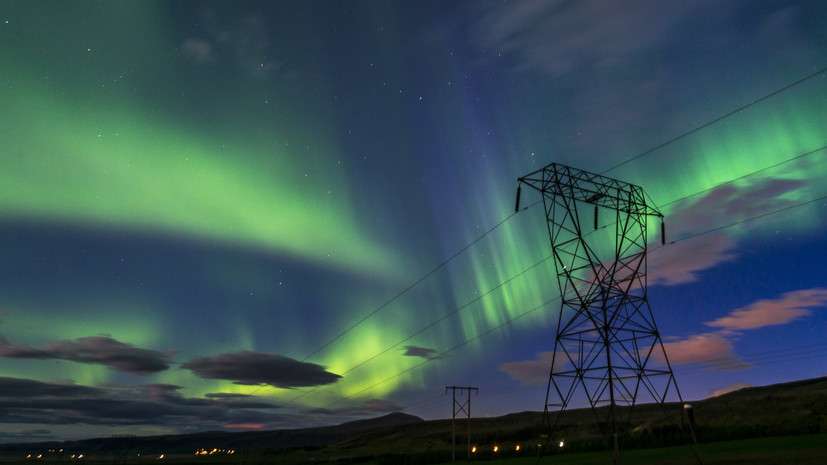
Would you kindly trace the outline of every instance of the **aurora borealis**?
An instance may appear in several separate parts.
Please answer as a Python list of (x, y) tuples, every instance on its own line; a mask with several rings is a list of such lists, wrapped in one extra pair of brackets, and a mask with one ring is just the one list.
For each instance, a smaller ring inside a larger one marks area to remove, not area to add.
[[(451, 416), (445, 385), (478, 386), (475, 417), (542, 409), (559, 300), (542, 209), (534, 206), (513, 215), (517, 178), (554, 161), (640, 185), (666, 215), (667, 245), (653, 229), (649, 259), (649, 298), (685, 400), (704, 398), (734, 387), (827, 376), (827, 246), (827, 7), (820, 1), (564, 2), (545, 0), (441, 2), (433, 1), (149, 1), (0, 1), (0, 394), (4, 408), (0, 442), (17, 442), (127, 434), (156, 434), (326, 425), (400, 410), (429, 419)], [(523, 207), (539, 201), (525, 194)]]

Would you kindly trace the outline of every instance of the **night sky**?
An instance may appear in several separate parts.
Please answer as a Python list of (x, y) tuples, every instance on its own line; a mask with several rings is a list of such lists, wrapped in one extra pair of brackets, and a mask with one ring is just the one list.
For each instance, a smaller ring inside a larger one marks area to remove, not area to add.
[(237, 431), (326, 425), (402, 411), (429, 419), (452, 416), (445, 385), (475, 386), (474, 417), (542, 409), (560, 300), (540, 195), (523, 189), (522, 211), (513, 214), (517, 179), (554, 161), (642, 186), (666, 217), (667, 243), (662, 247), (656, 223), (650, 236), (648, 297), (685, 400), (702, 399), (734, 388), (827, 376), (827, 181), (827, 5), (822, 1), (426, 1), (0, 1), (0, 442), (13, 442), (133, 434), (146, 435), (223, 429)]

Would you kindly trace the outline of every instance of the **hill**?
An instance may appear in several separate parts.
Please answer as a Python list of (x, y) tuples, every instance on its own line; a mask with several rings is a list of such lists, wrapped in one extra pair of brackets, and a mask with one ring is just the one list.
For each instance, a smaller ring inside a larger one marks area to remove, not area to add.
[(255, 432), (229, 432), (219, 431), (177, 435), (145, 436), (139, 437), (125, 436), (69, 441), (0, 445), (0, 455), (27, 455), (33, 451), (52, 450), (62, 450), (93, 455), (113, 455), (126, 454), (132, 451), (140, 451), (144, 454), (191, 454), (200, 449), (247, 450), (274, 448), (278, 449), (302, 447), (315, 447), (337, 442), (365, 430), (390, 427), (406, 424), (424, 422), (422, 418), (404, 413), (394, 412), (377, 418), (348, 422), (334, 426), (300, 429), (291, 429)]
[[(827, 377), (766, 386), (746, 388), (720, 396), (692, 402), (695, 420), (695, 432), (699, 443), (705, 443), (744, 438), (821, 433), (827, 433)], [(450, 461), (451, 439), (451, 420), (436, 420), (363, 431), (322, 449), (294, 455), (306, 459), (313, 457), (391, 457), (405, 454), (409, 463), (434, 463), (440, 459)], [(536, 454), (538, 443), (545, 443), (547, 438), (541, 438), (542, 412), (521, 412), (494, 418), (472, 418), (471, 443), (477, 447), (479, 457), (492, 455), (493, 446), (498, 446), (499, 456)], [(681, 424), (682, 404), (671, 403), (663, 406), (648, 404), (635, 407), (623, 445), (624, 449), (684, 444)], [(564, 412), (554, 436), (548, 439), (555, 446), (564, 440), (566, 451), (605, 450), (606, 445), (591, 409), (574, 409)], [(457, 431), (458, 454), (464, 457), (466, 440), (464, 421)]]
[[(274, 461), (285, 463), (348, 458), (355, 460), (384, 457), (392, 463), (404, 455), (409, 463), (431, 463), (451, 457), (451, 419), (426, 421), (418, 417), (401, 413), (393, 413), (382, 417), (319, 428), (238, 433), (214, 432), (183, 435), (127, 438), (103, 438), (57, 443), (0, 445), (0, 454), (9, 456), (40, 449), (82, 450), (86, 454), (115, 456), (141, 450), (145, 454), (191, 454), (203, 448), (245, 450), (254, 464), (258, 456), (265, 464)], [(740, 438), (817, 433), (827, 433), (827, 377), (768, 386), (747, 388), (716, 397), (693, 402), (696, 434), (699, 442), (704, 443)], [(472, 418), (471, 440), (481, 455), (489, 454), (497, 444), (503, 456), (521, 446), (521, 454), (534, 454), (541, 435), (542, 412), (521, 412), (494, 418)], [(681, 442), (681, 405), (673, 403), (665, 406), (650, 404), (636, 406), (631, 417), (628, 433), (624, 435), (624, 448), (663, 446)], [(565, 412), (555, 433), (549, 440), (555, 444), (564, 439), (568, 451), (605, 449), (603, 438), (590, 409), (573, 409)], [(462, 426), (457, 428), (458, 453), (465, 454), (465, 422), (458, 420)]]

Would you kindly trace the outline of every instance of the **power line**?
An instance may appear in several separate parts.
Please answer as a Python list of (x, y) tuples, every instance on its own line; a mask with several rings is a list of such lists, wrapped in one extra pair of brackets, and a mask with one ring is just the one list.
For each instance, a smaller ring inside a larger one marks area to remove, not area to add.
[[(490, 294), (550, 259), (554, 255), (549, 255), (544, 258), (481, 294), (450, 312), (447, 313), (397, 342), (389, 346), (343, 372), (340, 374), (343, 376), (364, 365), (415, 337), (458, 313), (471, 305), (480, 301)], [(289, 404), (319, 389), (322, 386), (316, 386), (289, 400), (281, 405), (282, 406)]]
[[(327, 341), (290, 367), (284, 370), (283, 374), (287, 373), (317, 354), (387, 307), (415, 287), (427, 279), (474, 245), (512, 218), (517, 212), (513, 212), (501, 220), (425, 274), (375, 309), (367, 314)], [(601, 172), (603, 174), (638, 159), (691, 134), (717, 123), (756, 104), (768, 99), (808, 80), (826, 71), (827, 67), (817, 71), (726, 114), (630, 158)], [(346, 373), (368, 362), (455, 314), (478, 299), (476, 299), (453, 311), (392, 346), (373, 356), (367, 360), (349, 369)], [(737, 180), (822, 150), (827, 146), (823, 146), (818, 149), (740, 177), (727, 182), (733, 182)], [(716, 186), (665, 204), (667, 205), (715, 188), (727, 183), (723, 183)], [(537, 201), (521, 210), (528, 210), (541, 202)], [(251, 396), (264, 387), (263, 385), (246, 395)], [(505, 282), (491, 289), (489, 293), (505, 284)], [(529, 268), (532, 268), (551, 257), (548, 257)], [(507, 282), (522, 274), (522, 272), (508, 280)], [(290, 399), (289, 403), (297, 399)]]
[[(758, 215), (730, 223), (686, 236), (680, 239), (680, 241), (689, 239), (714, 232), (751, 221), (759, 219), (806, 205), (827, 199), (827, 195), (819, 197), (802, 202)], [(655, 251), (665, 246), (659, 246), (652, 250)], [(679, 241), (671, 241), (675, 243)]]
[[(561, 298), (557, 296), (514, 317), (471, 338), (466, 340), (439, 354), (440, 358), (458, 349), (491, 333), (511, 324), (519, 319), (544, 307)], [(827, 199), (827, 195), (821, 197), (809, 200), (752, 217), (723, 226), (715, 228), (673, 241), (671, 243), (676, 243), (750, 221), (767, 217), (774, 214), (779, 213), (822, 200)], [(347, 396), (340, 398), (324, 407), (324, 409), (343, 401), (357, 396), (360, 394), (399, 377), (416, 369), (434, 360), (435, 359), (429, 359), (399, 372)], [(653, 252), (660, 249), (665, 246), (661, 246), (653, 249)]]
[[(544, 258), (486, 291), (468, 302), (447, 313), (395, 343), (378, 352), (341, 373), (344, 375), (364, 365), (415, 337), (458, 313), (473, 304), (479, 301), (550, 259), (554, 255), (550, 254)], [(717, 185), (685, 196), (668, 202), (663, 205), (670, 205), (742, 179), (746, 178), (767, 170), (802, 158), (806, 156), (811, 155), (827, 148), (827, 144), (819, 148), (790, 158), (772, 165), (721, 183)], [(285, 402), (282, 406), (289, 404), (318, 390), (321, 386), (317, 386)], [(720, 228), (687, 236), (680, 240), (684, 240), (720, 229), (733, 226), (751, 220), (747, 219)], [(539, 203), (538, 201), (524, 208), (523, 210), (530, 208)], [(657, 246), (653, 251), (658, 249), (664, 246)], [(507, 219), (514, 215), (512, 214)]]
[(818, 343), (799, 346), (795, 346), (771, 351), (758, 352), (747, 354), (737, 358), (727, 357), (723, 357), (686, 364), (675, 370), (688, 374), (701, 372), (709, 370), (709, 366), (743, 363), (747, 363), (750, 365), (763, 365), (800, 360), (811, 359), (814, 355), (827, 354), (827, 343)]
[[(422, 362), (406, 369), (348, 396), (339, 399), (325, 406), (325, 409), (340, 402), (356, 396), (375, 387), (390, 381), (416, 369), (434, 360), (441, 358), (462, 347), (508, 325), (521, 318), (560, 299), (559, 296), (550, 300), (500, 324), (439, 354), (439, 356)], [(694, 234), (672, 242), (676, 243), (750, 221), (763, 218), (768, 216), (822, 200), (827, 199), (827, 195), (821, 197), (796, 204), (722, 226)], [(428, 326), (428, 329), (451, 315), (457, 313), (459, 309), (443, 317)], [(349, 372), (382, 354), (378, 354), (344, 372)], [(312, 392), (310, 391), (286, 402), (284, 406)], [(525, 269), (507, 281), (510, 281), (529, 270)], [(530, 269), (547, 260), (549, 256), (533, 265)], [(384, 353), (402, 343), (398, 343), (381, 352)], [(504, 283), (491, 289), (488, 293), (501, 287)], [(657, 246), (653, 251), (658, 250), (664, 246)], [(423, 329), (415, 334), (422, 333)], [(470, 302), (462, 307), (466, 307)], [(672, 202), (682, 200), (678, 199)], [(697, 194), (693, 194), (684, 198)]]
[[(816, 343), (803, 345), (787, 347), (765, 351), (748, 353), (735, 360), (730, 357), (723, 357), (685, 364), (678, 365), (674, 370), (683, 374), (690, 374), (709, 370), (709, 365), (731, 362), (748, 362), (752, 365), (764, 365), (778, 363), (785, 361), (812, 358), (812, 355), (827, 354), (827, 343)], [(504, 385), (492, 387), (487, 387), (481, 397), (510, 395), (517, 391), (534, 391), (543, 392), (545, 385)], [(431, 399), (410, 405), (411, 410), (433, 403)]]
[(771, 165), (760, 169), (718, 184), (714, 186), (705, 189), (683, 197), (667, 202), (664, 206), (670, 205), (686, 199), (718, 188), (724, 185), (730, 184), (752, 176), (758, 173), (772, 169), (793, 161), (806, 157), (827, 149), (827, 145), (823, 145), (817, 148)]
[[(504, 327), (525, 316), (548, 305), (553, 302), (561, 298), (558, 296), (543, 303), (515, 317), (510, 319), (503, 323), (479, 334), (472, 338), (466, 340), (439, 354), (440, 358), (460, 348), (485, 336)], [(436, 359), (428, 359), (418, 364), (401, 371), (359, 391), (339, 399), (325, 406), (323, 409), (325, 409), (340, 402), (351, 398), (371, 389), (401, 376), (435, 360)]]
[[(324, 349), (382, 310), (445, 266), (514, 216), (516, 211), (505, 217), (466, 245), (384, 303), (372, 311), (320, 346), (295, 364), (294, 366), (304, 362)], [(827, 66), (819, 70), (747, 104), (691, 130), (628, 159), (601, 172), (603, 174), (638, 159), (693, 133), (717, 123), (756, 104), (768, 99), (802, 83), (827, 71)], [(522, 209), (525, 210), (537, 205), (539, 201)]]
[(493, 231), (510, 219), (516, 213), (511, 213), (479, 236), (424, 275), (374, 310), (369, 313), (340, 333), (325, 343), (301, 360), (302, 363), (325, 348), (351, 331), (356, 327), (382, 310), (406, 293), (442, 268)]
[[(291, 366), (283, 370), (278, 374), (283, 375), (288, 373), (330, 345), (385, 308), (419, 284), (441, 269), (456, 258), (514, 216), (517, 212), (514, 212), (504, 218), (449, 257), (401, 291), (381, 305), (317, 348), (300, 360), (296, 360)], [(262, 385), (252, 391), (246, 394), (245, 397), (250, 397), (266, 386)], [(281, 405), (283, 406), (290, 403), (314, 391), (309, 391)], [(393, 346), (383, 351), (386, 352), (396, 346)], [(382, 354), (377, 354), (374, 358)], [(534, 205), (530, 205), (527, 209)], [(317, 386), (314, 390), (321, 386)]]
[(750, 107), (766, 100), (819, 75), (827, 71), (827, 66), (819, 70), (804, 77), (796, 81), (736, 109), (728, 113), (703, 124), (702, 125), (660, 144), (652, 148), (630, 158), (603, 171), (598, 174), (604, 174), (620, 167), (649, 154), (692, 134), (719, 122)]
[[(824, 72), (827, 68), (820, 70), (705, 124), (633, 157), (602, 172), (605, 173), (635, 160), (702, 129), (718, 122), (732, 115), (806, 81)], [(365, 364), (418, 335), (457, 313), (464, 308), (477, 301), (550, 258), (549, 256), (496, 286), (477, 298), (450, 312), (412, 334), (345, 371), (345, 374)], [(360, 320), (335, 338), (324, 345), (307, 357), (303, 361), (319, 351), (357, 326), (421, 282), (514, 216), (513, 212), (477, 238), (427, 274), (412, 284), (383, 305)], [(813, 154), (825, 149), (827, 145), (818, 148), (708, 188), (669, 202), (663, 205), (669, 205), (754, 175)], [(758, 219), (795, 208), (827, 198), (824, 196), (794, 205), (687, 236), (680, 240), (685, 240)], [(338, 402), (354, 396), (426, 364), (432, 360), (425, 361), (350, 396), (336, 401), (333, 405)], [(441, 354), (441, 356), (508, 324), (537, 309), (537, 307), (496, 327)], [(306, 392), (297, 398), (291, 399), (288, 403), (292, 402), (310, 393)], [(528, 209), (538, 204), (539, 200), (523, 209)], [(659, 246), (652, 251), (659, 250)]]
[[(469, 301), (428, 324), (399, 341), (346, 370), (342, 375), (346, 374), (364, 365), (415, 337), (445, 320), (457, 314), (462, 310), (471, 305), (480, 301), (487, 296), (550, 259), (553, 255), (549, 255)], [(721, 183), (717, 185), (668, 202), (663, 205), (670, 205), (720, 187), (802, 158), (814, 154), (827, 148), (827, 144), (818, 148), (727, 181)], [(786, 207), (778, 210), (735, 222), (705, 231), (693, 234), (682, 238), (681, 240), (686, 240), (697, 236), (706, 234), (730, 227), (804, 205), (808, 203), (816, 202), (826, 197), (821, 197), (804, 203)], [(317, 387), (287, 402), (290, 403), (318, 389)], [(523, 209), (528, 209), (539, 203), (538, 201)], [(652, 252), (664, 246), (657, 246)], [(497, 226), (506, 221), (502, 220)], [(510, 218), (513, 214), (505, 219)]]

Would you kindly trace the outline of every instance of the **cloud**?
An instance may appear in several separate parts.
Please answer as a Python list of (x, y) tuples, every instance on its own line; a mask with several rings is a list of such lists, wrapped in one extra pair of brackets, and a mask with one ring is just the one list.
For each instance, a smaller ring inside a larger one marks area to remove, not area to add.
[(216, 10), (208, 8), (203, 11), (202, 16), (204, 38), (191, 37), (184, 40), (180, 47), (185, 58), (200, 65), (210, 65), (218, 62), (229, 63), (256, 79), (266, 80), (283, 65), (270, 59), (275, 53), (271, 45), (269, 21), (264, 14), (257, 12), (238, 17), (233, 12)]
[[(827, 288), (813, 288), (788, 292), (777, 299), (766, 299), (732, 311), (727, 316), (703, 323), (708, 326), (722, 328), (718, 331), (693, 335), (683, 340), (663, 343), (671, 365), (705, 364), (717, 369), (726, 370), (742, 369), (749, 366), (735, 354), (731, 339), (733, 335), (738, 335), (739, 331), (762, 328), (768, 326), (786, 324), (812, 312), (811, 307), (821, 307), (827, 305)], [(663, 356), (655, 351), (652, 358), (663, 365)]]
[[(742, 369), (747, 367), (734, 352), (733, 346), (729, 339), (718, 333), (704, 333), (691, 336), (687, 339), (673, 342), (667, 342), (663, 344), (671, 365), (705, 364), (721, 370), (733, 370)], [(665, 364), (662, 352), (655, 350), (652, 354), (652, 358), (656, 363)]]
[(210, 64), (216, 61), (213, 44), (203, 39), (189, 38), (182, 43), (181, 48), (185, 57), (199, 64)]
[(326, 416), (337, 416), (348, 417), (364, 415), (371, 415), (404, 411), (406, 409), (395, 402), (379, 399), (370, 399), (359, 405), (333, 409), (322, 408), (318, 409), (309, 409), (305, 410), (304, 414), (322, 414)]
[(377, 399), (372, 399), (364, 402), (362, 406), (362, 411), (373, 412), (394, 412), (404, 410), (404, 408), (394, 402), (385, 400)]
[(663, 47), (675, 38), (675, 31), (691, 10), (702, 8), (703, 2), (663, 2), (652, 8), (632, 8), (627, 5), (591, 0), (576, 2), (563, 2), (556, 0), (521, 0), (487, 8), (472, 29), (475, 43), (483, 50), (489, 50), (512, 56), (522, 70), (539, 70), (551, 77), (564, 76), (583, 69), (597, 68), (602, 69), (618, 67), (627, 59)]
[(23, 429), (12, 431), (5, 431), (0, 434), (0, 440), (4, 443), (15, 443), (47, 441), (53, 439), (51, 431), (47, 429), (37, 428), (31, 429)]
[[(697, 281), (701, 272), (737, 258), (735, 250), (736, 244), (728, 233), (706, 233), (719, 227), (758, 216), (768, 211), (773, 211), (792, 205), (794, 201), (784, 196), (807, 186), (802, 180), (764, 178), (745, 185), (726, 184), (711, 190), (698, 197), (683, 200), (675, 204), (667, 220), (667, 240), (678, 241), (658, 249), (648, 257), (648, 285), (674, 285)], [(705, 233), (699, 237), (691, 237), (700, 233)], [(748, 227), (748, 221), (740, 227)]]
[[(554, 352), (539, 352), (535, 360), (530, 360), (504, 363), (498, 366), (498, 369), (508, 374), (511, 379), (520, 381), (521, 385), (539, 385), (547, 383), (554, 354)], [(558, 355), (558, 360), (562, 356)]]
[[(747, 183), (728, 183), (715, 188), (698, 197), (687, 198), (675, 204), (668, 218), (669, 235), (678, 239), (729, 224), (755, 217), (767, 212), (778, 210), (794, 205), (796, 201), (790, 195), (808, 186), (804, 180), (777, 178), (763, 178)], [(746, 223), (740, 227), (748, 227), (750, 223)]]
[[(732, 338), (738, 331), (788, 323), (811, 313), (810, 307), (821, 307), (827, 305), (827, 288), (813, 288), (784, 293), (780, 298), (762, 300), (733, 311), (729, 315), (704, 324), (710, 326), (723, 328), (719, 331), (692, 335), (686, 338), (663, 343), (664, 349), (671, 365), (706, 365), (710, 368), (720, 370), (740, 370), (751, 366), (735, 353)], [(547, 381), (554, 352), (540, 352), (535, 360), (502, 363), (498, 368), (523, 385), (538, 385)], [(662, 365), (667, 364), (662, 351), (653, 350), (650, 361)], [(558, 354), (558, 361), (564, 355)]]
[(69, 383), (47, 383), (29, 379), (5, 377), (0, 377), (0, 398), (15, 398), (19, 399), (34, 398), (51, 398), (85, 396), (93, 396), (101, 395), (103, 391), (96, 388), (81, 386)]
[[(679, 101), (689, 84), (692, 88), (706, 84), (696, 80), (687, 85), (686, 70), (673, 60), (662, 59), (678, 49), (682, 51), (682, 63), (701, 62), (720, 37), (714, 34), (718, 28), (701, 30), (697, 18), (710, 15), (712, 10), (716, 19), (722, 22), (735, 7), (731, 5), (718, 5), (711, 0), (688, 2), (673, 0), (633, 5), (590, 0), (571, 2), (556, 0), (518, 0), (509, 2), (483, 1), (470, 3), (462, 15), (475, 17), (467, 32), (479, 67), (488, 67), (494, 62), (500, 67), (509, 62), (515, 72), (553, 81), (559, 93), (558, 108), (565, 108), (566, 120), (558, 123), (561, 134), (592, 134), (578, 143), (584, 155), (605, 152), (605, 147), (615, 144), (631, 132), (648, 133), (670, 133), (674, 126), (680, 127), (684, 103)], [(615, 117), (617, 108), (636, 108), (620, 118)], [(456, 31), (457, 25), (445, 25), (446, 31)], [(711, 75), (703, 79), (713, 81)]]
[(724, 234), (713, 234), (702, 237), (667, 245), (648, 256), (648, 268), (647, 277), (648, 285), (677, 285), (697, 281), (701, 272), (733, 259), (735, 255), (734, 251), (735, 245), (734, 241)]
[(187, 399), (180, 395), (179, 391), (181, 386), (166, 384), (150, 384), (143, 386), (143, 393), (145, 398), (153, 402), (166, 404), (179, 405), (197, 405), (201, 406), (208, 405), (212, 405), (211, 401), (207, 399)]
[(731, 331), (736, 331), (785, 324), (812, 313), (811, 307), (824, 307), (827, 303), (827, 288), (813, 288), (811, 289), (799, 290), (786, 293), (777, 299), (767, 299), (759, 301), (742, 308), (732, 311), (729, 315), (703, 324), (713, 327), (718, 327)]
[(0, 408), (4, 413), (4, 424), (47, 425), (54, 427), (79, 424), (118, 428), (125, 426), (146, 425), (159, 428), (174, 427), (179, 431), (182, 424), (189, 431), (213, 430), (228, 424), (261, 424), (271, 428), (299, 424), (300, 417), (294, 414), (273, 415), (273, 410), (281, 407), (275, 404), (249, 396), (251, 400), (195, 398), (185, 397), (179, 393), (180, 385), (154, 384), (144, 386), (124, 385), (108, 385), (97, 387), (82, 386), (69, 383), (53, 383), (21, 378), (0, 377)]
[(11, 358), (38, 359), (57, 359), (68, 360), (83, 363), (104, 365), (116, 370), (133, 374), (146, 375), (163, 371), (170, 367), (169, 354), (157, 351), (138, 348), (130, 344), (123, 343), (109, 337), (96, 336), (80, 338), (73, 341), (58, 341), (36, 348), (23, 345), (12, 344), (4, 340), (0, 341), (0, 357)]
[(415, 346), (409, 345), (404, 347), (405, 351), (404, 356), (408, 356), (419, 357), (429, 360), (436, 360), (445, 358), (449, 356), (449, 354), (440, 354), (436, 349), (426, 348)]
[(727, 387), (713, 391), (712, 397), (716, 397), (733, 392), (746, 388), (753, 387), (751, 384), (745, 383), (736, 383)]
[[(724, 226), (759, 216), (764, 213), (781, 209), (793, 205), (792, 194), (806, 186), (805, 181), (779, 178), (764, 178), (745, 184), (728, 183), (698, 195), (675, 203), (667, 218), (667, 241), (671, 242), (663, 247), (652, 248), (647, 257), (647, 283), (651, 286), (662, 285), (666, 286), (677, 285), (698, 281), (703, 271), (738, 258), (736, 251), (737, 244), (732, 234), (738, 230), (729, 227), (727, 232), (710, 232)], [(749, 221), (737, 225), (741, 228), (749, 228)], [(589, 273), (586, 279), (593, 279)], [(658, 234), (657, 241), (661, 239)]]
[(245, 399), (251, 396), (246, 394), (236, 393), (208, 393), (204, 396), (211, 399)]
[(204, 378), (230, 380), (236, 384), (247, 385), (268, 384), (275, 387), (284, 388), (315, 386), (325, 385), (337, 382), (342, 376), (327, 371), (320, 365), (298, 361), (281, 355), (241, 351), (212, 356), (195, 358), (181, 365), (181, 368), (188, 369)]
[(150, 384), (143, 386), (143, 393), (145, 398), (157, 403), (182, 406), (193, 406), (202, 407), (209, 406), (213, 407), (218, 406), (222, 408), (261, 408), (268, 409), (277, 408), (274, 404), (258, 400), (254, 396), (246, 394), (226, 394), (220, 393), (206, 394), (204, 398), (188, 398), (181, 395), (180, 392), (181, 386), (165, 384)]

